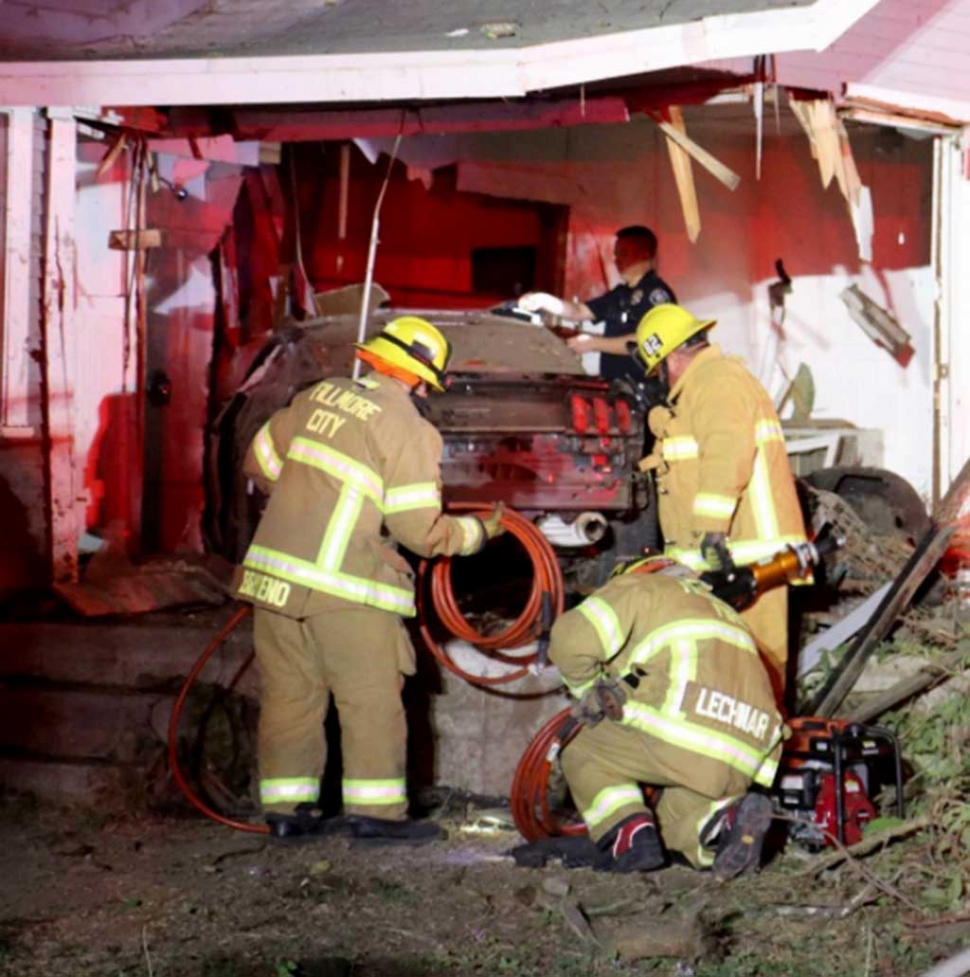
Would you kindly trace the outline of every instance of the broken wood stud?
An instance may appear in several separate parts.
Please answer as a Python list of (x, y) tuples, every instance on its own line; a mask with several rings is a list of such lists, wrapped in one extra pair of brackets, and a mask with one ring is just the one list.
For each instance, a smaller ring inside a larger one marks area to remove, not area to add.
[(735, 190), (741, 181), (741, 177), (707, 151), (674, 125), (662, 120), (658, 120), (657, 124), (669, 139), (674, 142), (719, 181), (731, 191)]
[[(670, 158), (689, 240), (693, 243), (699, 238), (701, 223), (690, 157), (684, 148), (668, 136), (665, 140)], [(680, 107), (672, 106), (668, 109), (671, 127), (686, 138), (686, 131)]]

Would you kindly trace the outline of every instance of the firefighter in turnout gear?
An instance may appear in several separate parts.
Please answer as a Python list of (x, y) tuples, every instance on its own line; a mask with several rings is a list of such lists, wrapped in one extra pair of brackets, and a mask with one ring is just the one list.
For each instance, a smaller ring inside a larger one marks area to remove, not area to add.
[(346, 821), (357, 836), (417, 841), (439, 836), (437, 825), (408, 821), (405, 773), (406, 723), (400, 694), (404, 676), (415, 673), (415, 654), (401, 618), (415, 615), (413, 576), (396, 543), (423, 557), (477, 553), (489, 538), (502, 532), (500, 510), (484, 519), (443, 515), (439, 469), (443, 440), (411, 400), (445, 388), (450, 345), (434, 325), (412, 316), (392, 320), (356, 353), (373, 370), (362, 379), (329, 378), (302, 392), (260, 428), (247, 453), (243, 470), (270, 496), (254, 538), (234, 579), (236, 596), (255, 605), (254, 638), (262, 685), (258, 745), (260, 801), (273, 835), (298, 836), (323, 830), (315, 807), (327, 752), (323, 724), (332, 695), (339, 713), (343, 761), (343, 802)]
[[(790, 544), (805, 543), (805, 529), (779, 419), (769, 395), (738, 358), (726, 357), (707, 337), (716, 320), (700, 320), (677, 304), (656, 306), (645, 315), (637, 328), (636, 353), (649, 376), (657, 376), (667, 390), (666, 405), (654, 407), (647, 419), (656, 440), (652, 454), (641, 462), (641, 469), (656, 471), (660, 528), (664, 538), (666, 555), (696, 570), (729, 570), (735, 564), (749, 564), (772, 556)], [(763, 595), (742, 614), (766, 660), (778, 701), (783, 701), (788, 653), (787, 589), (782, 586)]]
[[(757, 866), (771, 817), (770, 799), (750, 786), (769, 788), (775, 776), (781, 751), (783, 727), (768, 676), (747, 626), (734, 610), (713, 596), (690, 569), (666, 559), (632, 563), (587, 600), (559, 618), (552, 630), (549, 653), (571, 694), (579, 700), (573, 714), (586, 724), (562, 752), (560, 762), (575, 803), (598, 846), (613, 855), (609, 867), (616, 871), (652, 870), (665, 864), (664, 849), (679, 852), (696, 868), (710, 867), (723, 880)], [(661, 789), (653, 811), (646, 805), (642, 785)]]

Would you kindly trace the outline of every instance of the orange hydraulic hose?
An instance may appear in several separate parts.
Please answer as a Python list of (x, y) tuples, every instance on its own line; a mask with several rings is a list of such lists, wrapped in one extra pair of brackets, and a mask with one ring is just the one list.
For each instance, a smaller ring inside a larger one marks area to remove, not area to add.
[[(178, 728), (187, 697), (209, 659), (241, 622), (252, 612), (248, 605), (243, 605), (217, 635), (207, 645), (187, 677), (174, 703), (170, 718), (168, 734), (168, 759), (173, 778), (186, 799), (203, 814), (217, 822), (240, 831), (257, 834), (269, 834), (269, 827), (265, 824), (252, 824), (228, 818), (216, 811), (197, 795), (187, 781), (180, 766), (178, 755)], [(228, 685), (231, 688), (254, 658), (251, 652)]]
[[(485, 687), (509, 683), (525, 677), (538, 655), (518, 656), (502, 655), (502, 649), (513, 649), (534, 640), (541, 633), (544, 599), (545, 594), (554, 616), (561, 614), (564, 606), (564, 583), (561, 570), (552, 547), (532, 522), (515, 511), (505, 510), (502, 517), (502, 525), (525, 549), (533, 565), (533, 581), (527, 602), (521, 613), (509, 627), (496, 635), (483, 635), (472, 627), (461, 612), (451, 582), (451, 561), (449, 557), (437, 560), (429, 570), (429, 561), (422, 561), (419, 567), (417, 584), (419, 629), (429, 650), (445, 668), (472, 684)], [(429, 571), (431, 604), (441, 622), (451, 634), (483, 650), (490, 658), (519, 667), (503, 675), (484, 677), (464, 670), (451, 659), (431, 634), (424, 595)], [(462, 503), (449, 507), (486, 518), (492, 511), (478, 504)]]
[(571, 720), (571, 710), (566, 708), (554, 716), (541, 728), (527, 748), (515, 770), (510, 795), (511, 808), (515, 825), (523, 837), (530, 842), (553, 837), (582, 835), (587, 833), (586, 825), (580, 821), (575, 823), (565, 822), (550, 811), (548, 801), (548, 785), (551, 768), (558, 752), (581, 727)]

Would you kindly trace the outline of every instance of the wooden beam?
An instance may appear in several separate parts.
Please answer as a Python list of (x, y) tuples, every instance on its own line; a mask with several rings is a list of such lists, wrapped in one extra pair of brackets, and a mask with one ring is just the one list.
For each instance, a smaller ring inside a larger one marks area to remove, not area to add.
[[(731, 191), (735, 190), (741, 181), (740, 176), (695, 142), (676, 126), (659, 118), (656, 123), (666, 135), (700, 165)], [(674, 111), (676, 107), (671, 107), (670, 112)]]
[[(677, 187), (688, 236), (693, 244), (699, 238), (701, 223), (691, 164), (691, 157), (679, 142), (667, 135), (666, 142)], [(680, 107), (671, 106), (668, 111), (672, 122), (664, 124), (686, 137), (686, 131)]]
[(31, 210), (33, 195), (33, 158), (36, 114), (32, 109), (15, 109), (7, 112), (6, 141), (5, 234), (3, 243), (2, 314), (2, 365), (0, 371), (2, 382), (2, 424), (4, 428), (30, 428), (29, 403), (31, 295)]
[(78, 486), (74, 449), (74, 398), (76, 358), (73, 330), (75, 245), (74, 222), (76, 166), (76, 122), (71, 118), (53, 117), (50, 122), (44, 246), (43, 301), (43, 364), (45, 376), (44, 394), (46, 430), (48, 513), (53, 583), (74, 582), (78, 576)]

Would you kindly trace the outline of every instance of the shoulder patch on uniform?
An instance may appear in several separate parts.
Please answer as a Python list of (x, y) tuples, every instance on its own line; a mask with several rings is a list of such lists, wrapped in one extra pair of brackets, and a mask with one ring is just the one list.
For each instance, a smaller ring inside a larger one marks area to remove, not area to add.
[(672, 302), (672, 296), (664, 289), (659, 287), (652, 290), (649, 295), (649, 300), (652, 305), (668, 304)]

